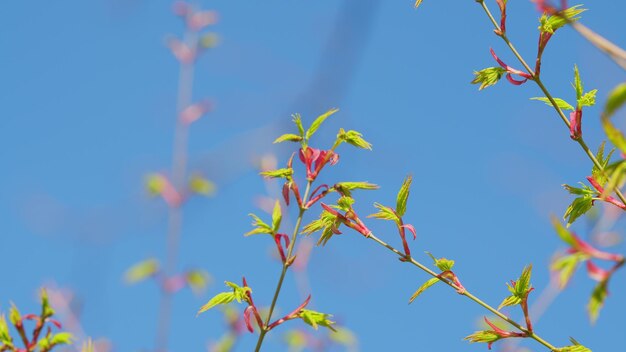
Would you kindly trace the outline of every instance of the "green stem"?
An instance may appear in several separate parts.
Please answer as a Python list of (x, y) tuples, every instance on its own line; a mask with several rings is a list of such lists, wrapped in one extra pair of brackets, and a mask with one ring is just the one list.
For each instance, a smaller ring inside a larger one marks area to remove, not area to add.
[(383, 246), (403, 259), (417, 267), (430, 275), (439, 279), (446, 284), (459, 292), (481, 306), (527, 335), (527, 337), (532, 338), (552, 351), (556, 351), (557, 348), (533, 332), (530, 331), (510, 318), (506, 316), (465, 289), (459, 291), (461, 288), (457, 286), (451, 281), (443, 277), (411, 257), (407, 257), (406, 255), (387, 243), (378, 238), (374, 234), (370, 234), (368, 238)]
[[(278, 299), (286, 273), (291, 263), (289, 263), (292, 255), (300, 228), (303, 216), (307, 209), (301, 206), (291, 238), (290, 244), (288, 248), (285, 262), (283, 264), (282, 269), (276, 289), (272, 300), (266, 320), (263, 327), (260, 327), (261, 331), (255, 348), (255, 352), (259, 352), (260, 351), (265, 335), (269, 332), (268, 326), (270, 321)], [(302, 200), (303, 205), (307, 203), (312, 181), (308, 181)]]
[[(544, 94), (568, 129), (570, 129), (570, 123), (564, 112), (559, 107), (555, 100), (541, 80), (539, 76), (535, 75), (534, 70), (530, 67), (507, 37), (505, 33), (502, 32), (498, 23), (489, 9), (483, 0), (477, 0), (481, 5), (487, 15), (498, 33), (502, 33), (503, 34), (498, 34), (507, 45), (511, 51), (534, 81)], [(604, 168), (593, 153), (586, 144), (582, 136), (576, 140), (585, 153), (597, 169), (598, 169), (609, 179), (609, 175), (606, 175)], [(614, 191), (620, 200), (626, 205), (626, 199), (620, 190), (617, 187)]]

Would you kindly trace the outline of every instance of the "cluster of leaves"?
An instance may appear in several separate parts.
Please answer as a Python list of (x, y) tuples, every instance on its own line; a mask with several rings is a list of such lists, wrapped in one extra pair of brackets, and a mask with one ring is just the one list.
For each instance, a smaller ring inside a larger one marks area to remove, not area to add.
[[(12, 305), (9, 312), (9, 321), (17, 334), (17, 338), (12, 334), (6, 319), (4, 315), (0, 315), (0, 351), (27, 352), (35, 351), (42, 352), (46, 352), (51, 351), (57, 347), (64, 345), (68, 345), (72, 343), (73, 337), (69, 332), (59, 332), (53, 333), (53, 328), (57, 330), (61, 329), (61, 325), (57, 320), (53, 319), (55, 312), (50, 305), (48, 295), (45, 289), (41, 290), (41, 311), (39, 315), (35, 314), (30, 314), (22, 315), (16, 306)], [(29, 334), (24, 323), (28, 321), (35, 324)], [(24, 347), (17, 347), (21, 343)]]

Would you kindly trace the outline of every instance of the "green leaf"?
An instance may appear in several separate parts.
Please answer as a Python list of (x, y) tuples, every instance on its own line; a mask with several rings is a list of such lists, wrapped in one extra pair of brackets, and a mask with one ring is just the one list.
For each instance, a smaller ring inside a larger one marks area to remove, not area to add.
[(277, 199), (276, 201), (273, 209), (272, 218), (272, 233), (277, 233), (280, 227), (281, 222), (282, 218), (282, 215), (280, 203)]
[(319, 116), (315, 119), (309, 128), (306, 132), (306, 139), (308, 140), (318, 129), (323, 122), (330, 116), (338, 111), (338, 109), (331, 109)]
[(231, 333), (232, 332), (228, 332), (223, 335), (212, 347), (211, 345), (211, 352), (230, 352), (234, 350), (234, 346), (237, 341), (236, 335)]
[(199, 175), (193, 175), (189, 182), (189, 187), (191, 191), (198, 194), (206, 196), (211, 196), (215, 194), (217, 188), (215, 184), (211, 181)]
[(50, 340), (50, 344), (54, 346), (59, 345), (67, 345), (72, 344), (72, 341), (74, 338), (72, 334), (68, 332), (61, 332), (52, 336)]
[(232, 292), (223, 292), (216, 295), (212, 298), (204, 305), (200, 308), (196, 315), (198, 315), (218, 305), (227, 304), (233, 302), (235, 299), (235, 294)]
[(12, 343), (12, 339), (10, 335), (9, 329), (4, 315), (0, 315), (0, 343), (11, 345)]
[(567, 244), (572, 247), (576, 245), (576, 243), (570, 231), (565, 228), (555, 216), (552, 216), (551, 219), (552, 224), (556, 231), (558, 236)]
[(307, 335), (302, 331), (297, 330), (293, 329), (284, 334), (284, 340), (288, 347), (289, 347), (289, 351), (302, 351), (307, 345)]
[(351, 346), (356, 346), (357, 342), (357, 338), (355, 334), (347, 328), (341, 327), (335, 327), (335, 331), (330, 333), (329, 334), (329, 338), (336, 343), (341, 345), (350, 347)]
[(580, 19), (579, 15), (587, 9), (579, 8), (583, 5), (575, 5), (563, 11), (559, 12), (559, 14), (550, 16), (546, 15), (545, 14), (541, 16), (539, 30), (542, 32), (552, 33), (565, 25), (569, 22), (574, 22)]
[(326, 327), (333, 331), (336, 331), (332, 325), (336, 323), (329, 319), (332, 315), (306, 309), (302, 309), (298, 315), (304, 322), (312, 327), (317, 330), (319, 325), (320, 326)]
[(593, 197), (589, 195), (585, 195), (580, 197), (574, 199), (574, 200), (566, 210), (565, 215), (564, 213), (563, 219), (567, 219), (567, 227), (569, 227), (574, 221), (587, 212), (593, 207)]
[(47, 292), (45, 288), (42, 288), (41, 293), (42, 310), (41, 315), (45, 319), (50, 317), (54, 315), (56, 313), (55, 312), (51, 307), (49, 303), (49, 300)]
[(336, 208), (345, 212), (347, 212), (351, 210), (353, 205), (355, 201), (352, 197), (347, 196), (343, 196), (338, 199)]
[(437, 258), (433, 256), (430, 252), (426, 252), (426, 254), (430, 256), (434, 263), (437, 268), (443, 272), (444, 271), (451, 271), (455, 263), (455, 261), (450, 259), (442, 258), (437, 259)]
[(299, 135), (293, 134), (284, 134), (279, 137), (275, 139), (273, 143), (279, 143), (287, 141), (294, 142), (299, 142), (303, 140), (303, 137)]
[(607, 167), (610, 161), (610, 159), (615, 150), (616, 149), (611, 150), (605, 158), (604, 153), (606, 143), (603, 141), (600, 146), (596, 154), (596, 158), (599, 162), (602, 168), (598, 168), (594, 163), (592, 170), (592, 175), (595, 180), (603, 186), (608, 180), (604, 171)]
[(341, 128), (337, 136), (337, 141), (340, 143), (345, 142), (359, 148), (371, 150), (372, 148), (371, 144), (362, 138), (362, 134), (358, 132), (353, 130), (345, 131)]
[(125, 273), (124, 277), (126, 282), (130, 284), (136, 283), (151, 277), (159, 271), (159, 262), (155, 259), (151, 258), (138, 263), (130, 267)]
[(597, 89), (594, 89), (590, 91), (585, 93), (582, 97), (577, 100), (577, 103), (581, 106), (591, 106), (595, 105), (596, 95), (597, 93)]
[(297, 127), (299, 132), (300, 137), (304, 137), (304, 129), (301, 118), (300, 114), (297, 113), (292, 115), (292, 120)]
[(590, 196), (594, 196), (597, 192), (593, 190), (586, 185), (582, 183), (579, 184), (583, 187), (579, 188), (575, 187), (565, 184), (562, 186), (571, 194), (585, 196), (589, 195)]
[(580, 74), (577, 65), (575, 65), (574, 68), (574, 84), (573, 84), (576, 94), (576, 99), (578, 100), (582, 98), (583, 92), (584, 91), (582, 81), (580, 77)]
[(9, 319), (12, 325), (18, 325), (20, 322), (21, 324), (21, 315), (18, 309), (15, 305), (16, 304), (11, 303), (11, 307), (9, 313)]
[(558, 348), (557, 347), (556, 352), (592, 352), (591, 349), (587, 348), (581, 344), (573, 338), (570, 337), (570, 341), (572, 342), (572, 345), (564, 347)]
[(613, 115), (620, 107), (626, 103), (626, 83), (620, 84), (610, 92), (605, 105), (605, 109), (604, 114), (609, 117)]
[(409, 304), (410, 304), (421, 294), (427, 289), (434, 285), (436, 283), (440, 281), (440, 279), (436, 277), (433, 277), (425, 282), (425, 283), (416, 290), (410, 298), (409, 300)]
[(260, 219), (259, 217), (254, 214), (250, 213), (251, 214), (247, 214), (253, 218), (252, 226), (256, 227), (252, 230), (244, 234), (244, 236), (248, 236), (256, 234), (269, 234), (273, 235), (275, 233), (272, 227), (271, 227)]
[[(564, 100), (559, 98), (553, 98), (558, 107), (563, 110), (575, 110), (575, 108), (573, 107), (568, 103)], [(529, 99), (533, 100), (537, 100), (546, 103), (546, 105), (553, 106), (549, 99), (546, 97), (534, 97)]]
[(469, 83), (474, 84), (480, 84), (479, 91), (490, 86), (494, 85), (501, 79), (503, 74), (507, 71), (501, 67), (490, 67), (479, 71), (474, 71), (473, 75), (475, 75), (474, 79)]
[(230, 303), (236, 300), (239, 304), (240, 302), (245, 301), (249, 303), (249, 299), (247, 293), (252, 291), (249, 287), (242, 287), (232, 282), (226, 281), (225, 284), (231, 288), (232, 288), (232, 292), (223, 292), (216, 295), (212, 298), (204, 305), (200, 308), (196, 315), (198, 315), (218, 305), (222, 305)]
[(512, 306), (520, 304), (522, 301), (522, 299), (521, 298), (514, 295), (511, 295), (504, 299), (499, 306), (498, 309), (499, 310), (504, 307), (507, 306)]
[(583, 255), (577, 253), (563, 256), (553, 261), (550, 267), (552, 271), (557, 271), (559, 274), (559, 285), (560, 289), (564, 289), (569, 282), (573, 274), (576, 270), (579, 264), (587, 258)]
[(375, 190), (379, 188), (379, 186), (378, 185), (366, 182), (342, 182), (335, 184), (333, 188), (339, 191), (350, 191), (358, 189), (367, 190)]
[(288, 180), (290, 180), (293, 174), (293, 169), (291, 168), (280, 168), (282, 169), (264, 171), (260, 173), (263, 176), (269, 178), (284, 178)]
[(614, 126), (610, 119), (610, 118), (626, 101), (626, 83), (622, 83), (612, 90), (607, 100), (601, 119), (603, 127), (608, 138), (622, 153), (626, 153), (626, 138), (621, 131)]
[(484, 330), (482, 331), (478, 331), (470, 335), (465, 337), (464, 340), (468, 340), (471, 343), (486, 343), (490, 344), (500, 339), (501, 338), (495, 331), (489, 330)]
[(374, 203), (374, 206), (380, 210), (376, 213), (369, 215), (368, 214), (368, 218), (375, 218), (385, 220), (395, 221), (396, 223), (400, 223), (400, 219), (396, 213), (392, 208), (388, 207), (385, 206), (378, 203)]
[(187, 283), (192, 290), (197, 293), (204, 291), (211, 281), (211, 276), (207, 272), (203, 270), (198, 269), (196, 270), (191, 270), (186, 272), (185, 278)]
[(622, 186), (624, 182), (626, 175), (626, 161), (622, 160), (616, 163), (609, 165), (605, 167), (605, 173), (610, 173), (610, 179), (607, 180), (603, 175), (599, 174), (596, 178), (597, 180), (599, 176), (603, 180), (608, 182), (605, 187), (603, 195), (608, 195), (612, 193), (615, 189)]
[(404, 216), (406, 210), (406, 206), (410, 191), (410, 187), (412, 182), (412, 176), (407, 176), (404, 180), (402, 185), (397, 196), (396, 210), (396, 214), (400, 217)]
[(157, 196), (162, 192), (166, 185), (167, 181), (162, 175), (158, 174), (151, 174), (146, 177), (145, 186), (149, 194), (153, 196)]
[(531, 289), (530, 281), (532, 272), (532, 265), (528, 265), (523, 269), (522, 273), (516, 282), (515, 289), (516, 295), (521, 298), (524, 298)]
[(600, 310), (604, 305), (604, 303), (608, 295), (607, 285), (609, 281), (605, 280), (600, 282), (599, 282), (592, 292), (590, 300), (587, 307), (590, 319), (592, 323), (595, 323), (599, 315)]

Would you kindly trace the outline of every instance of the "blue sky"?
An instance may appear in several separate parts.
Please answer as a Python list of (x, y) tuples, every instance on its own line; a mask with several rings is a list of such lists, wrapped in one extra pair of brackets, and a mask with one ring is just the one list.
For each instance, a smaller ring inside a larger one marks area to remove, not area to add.
[[(267, 194), (266, 185), (256, 172), (255, 160), (268, 153), (277, 154), (281, 163), (292, 153), (290, 147), (270, 144), (277, 135), (293, 131), (289, 114), (300, 111), (306, 123), (333, 106), (341, 109), (315, 135), (319, 147), (329, 146), (339, 127), (361, 131), (374, 146), (371, 153), (341, 146), (341, 161), (325, 175), (325, 182), (364, 180), (382, 185), (379, 191), (358, 195), (357, 205), (363, 215), (373, 211), (373, 201), (391, 204), (406, 173), (415, 177), (407, 218), (417, 228), (418, 240), (411, 243), (414, 253), (425, 251), (457, 260), (456, 271), (467, 288), (495, 305), (507, 294), (505, 283), (532, 261), (537, 295), (549, 282), (548, 264), (555, 251), (562, 248), (549, 223), (550, 214), (562, 215), (570, 199), (560, 184), (582, 181), (592, 167), (551, 109), (528, 98), (541, 94), (531, 83), (516, 87), (504, 82), (480, 92), (470, 84), (473, 70), (495, 65), (488, 51), (491, 46), (509, 65), (518, 66), (475, 2), (426, 1), (416, 12), (409, 1), (240, 1), (201, 1), (202, 7), (218, 10), (220, 45), (198, 59), (193, 100), (209, 97), (217, 104), (214, 111), (193, 125), (189, 141), (190, 171), (200, 171), (216, 182), (220, 191), (211, 199), (195, 198), (186, 205), (180, 268), (201, 267), (210, 272), (215, 282), (201, 298), (183, 290), (175, 299), (171, 351), (198, 351), (224, 331), (218, 313), (208, 313), (195, 319), (195, 312), (211, 295), (223, 290), (223, 280), (237, 281), (245, 274), (260, 305), (269, 304), (281, 266), (269, 256), (273, 245), (267, 238), (242, 236), (249, 228), (248, 212), (258, 212), (254, 199)], [(117, 0), (71, 1), (26, 1), (2, 3), (0, 13), (0, 161), (0, 233), (4, 283), (0, 289), (0, 307), (5, 310), (12, 300), (24, 310), (36, 310), (35, 291), (50, 282), (73, 289), (80, 296), (82, 324), (88, 336), (111, 338), (117, 351), (139, 351), (153, 346), (158, 292), (151, 282), (128, 287), (121, 279), (126, 268), (143, 258), (164, 256), (167, 211), (161, 201), (148, 198), (142, 184), (145, 174), (170, 167), (178, 74), (178, 64), (163, 43), (167, 34), (180, 35), (184, 27), (167, 1)], [(433, 287), (409, 307), (406, 300), (427, 277), (356, 234), (347, 231), (325, 247), (315, 247), (309, 273), (315, 308), (332, 314), (358, 335), (360, 350), (484, 351), (486, 347), (462, 342), (485, 312), (445, 287)], [(611, 284), (611, 295), (598, 323), (589, 325), (584, 307), (593, 284), (581, 271), (536, 325), (536, 331), (560, 346), (572, 335), (598, 352), (625, 345), (626, 282), (620, 272)], [(543, 80), (556, 96), (572, 100), (572, 65), (578, 64), (587, 88), (599, 88), (599, 103), (613, 86), (624, 80), (625, 73), (567, 27), (556, 34), (544, 55)], [(538, 16), (530, 1), (510, 2), (508, 35), (530, 62), (536, 51)], [(626, 42), (622, 19), (626, 4), (616, 1), (592, 3), (583, 23), (623, 46)], [(599, 106), (586, 111), (583, 127), (586, 139), (595, 148), (603, 138), (598, 119)], [(278, 306), (285, 312), (300, 302), (293, 276), (289, 275)], [(390, 224), (371, 223), (378, 236), (400, 246)], [(287, 326), (269, 335), (266, 350), (282, 350), (281, 337)], [(257, 338), (245, 334), (238, 350), (250, 350)], [(588, 221), (582, 220), (573, 227), (583, 238), (589, 235)], [(623, 231), (623, 223), (618, 222), (613, 230)]]

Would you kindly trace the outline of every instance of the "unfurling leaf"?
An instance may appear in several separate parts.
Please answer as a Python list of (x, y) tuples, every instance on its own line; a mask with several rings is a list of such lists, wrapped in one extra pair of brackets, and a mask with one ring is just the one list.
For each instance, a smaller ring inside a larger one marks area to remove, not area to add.
[(330, 116), (338, 111), (338, 109), (332, 109), (317, 117), (306, 132), (306, 137), (304, 137), (308, 140), (318, 129), (323, 122)]
[(498, 307), (498, 310), (506, 306), (512, 306), (520, 304), (522, 301), (522, 299), (514, 295), (511, 295), (504, 299)]
[(570, 337), (570, 341), (572, 342), (572, 345), (564, 347), (558, 348), (557, 347), (556, 352), (592, 352), (591, 349), (587, 348), (581, 344), (573, 338)]
[(584, 89), (582, 81), (580, 77), (580, 73), (578, 68), (576, 64), (574, 67), (574, 84), (573, 84), (576, 94), (576, 99), (578, 100), (582, 98)]
[(48, 318), (55, 314), (55, 312), (51, 307), (49, 303), (49, 300), (46, 288), (42, 288), (41, 293), (41, 303), (42, 307), (41, 316), (45, 318)]
[(591, 106), (595, 105), (595, 101), (597, 92), (597, 89), (594, 89), (590, 91), (585, 93), (582, 97), (577, 100), (577, 103), (581, 106)]
[(5, 344), (10, 344), (12, 343), (12, 339), (10, 335), (9, 329), (4, 315), (0, 315), (0, 343)]
[(515, 289), (516, 295), (521, 298), (525, 297), (532, 288), (530, 282), (532, 270), (532, 265), (529, 265), (524, 268), (522, 273), (516, 282)]
[(596, 158), (599, 162), (602, 168), (598, 168), (594, 163), (592, 170), (592, 176), (600, 185), (604, 185), (608, 180), (606, 176), (606, 172), (602, 170), (606, 170), (609, 164), (611, 157), (615, 150), (616, 149), (612, 149), (605, 157), (604, 153), (605, 149), (605, 144), (604, 140), (600, 145), (600, 146), (596, 154)]
[(271, 227), (260, 219), (259, 217), (254, 214), (250, 213), (249, 215), (253, 218), (252, 226), (256, 227), (252, 230), (244, 234), (244, 236), (248, 236), (256, 234), (268, 234), (272, 235), (276, 232), (274, 232), (272, 227)]
[[(574, 110), (576, 109), (564, 100), (559, 98), (553, 98), (558, 107), (563, 110)], [(546, 97), (534, 97), (529, 99), (534, 100), (536, 100), (541, 101), (545, 103), (550, 106), (552, 106), (552, 104), (550, 100)]]
[(282, 218), (282, 215), (280, 203), (278, 200), (275, 203), (273, 210), (272, 217), (272, 232), (273, 234), (277, 233), (280, 227), (281, 222)]
[(375, 202), (374, 206), (380, 210), (376, 213), (372, 214), (367, 217), (371, 218), (375, 218), (385, 220), (395, 221), (396, 223), (400, 223), (400, 219), (396, 213), (392, 208), (388, 207), (385, 206)]
[(502, 338), (495, 331), (489, 330), (484, 330), (482, 331), (478, 331), (470, 335), (465, 337), (464, 340), (468, 340), (471, 343), (487, 343), (490, 345)]
[(539, 30), (542, 32), (552, 33), (565, 25), (569, 22), (574, 22), (580, 19), (579, 15), (587, 9), (580, 8), (583, 5), (575, 5), (558, 13), (554, 15), (542, 15), (540, 19), (540, 23)]
[(425, 282), (425, 283), (416, 290), (410, 298), (409, 300), (409, 304), (410, 304), (422, 293), (440, 280), (439, 278), (435, 277), (433, 277)]
[(155, 259), (152, 258), (141, 262), (134, 265), (127, 270), (124, 276), (126, 282), (132, 284), (146, 279), (156, 274), (159, 270), (159, 262)]
[(72, 334), (68, 332), (61, 332), (51, 336), (50, 343), (50, 344), (54, 346), (59, 345), (67, 345), (72, 344), (72, 341), (74, 338)]
[(273, 143), (279, 143), (287, 141), (295, 142), (299, 142), (302, 141), (303, 137), (299, 135), (293, 134), (283, 134), (275, 140), (274, 141)]
[(451, 271), (456, 261), (444, 258), (437, 258), (433, 256), (430, 252), (426, 252), (426, 254), (430, 256), (434, 263), (437, 268), (442, 271)]
[(402, 185), (397, 196), (396, 209), (396, 214), (400, 217), (404, 216), (406, 212), (406, 206), (410, 191), (410, 187), (412, 182), (412, 176), (407, 176), (404, 180)]
[(304, 322), (312, 327), (317, 330), (319, 325), (320, 326), (326, 327), (333, 331), (336, 331), (332, 325), (336, 323), (330, 320), (331, 315), (311, 310), (306, 309), (302, 309), (298, 314), (298, 315)]
[(379, 188), (379, 186), (371, 183), (365, 182), (339, 182), (341, 183), (336, 183), (333, 188), (340, 192), (343, 192), (350, 191), (358, 189), (367, 190), (375, 190)]
[(490, 67), (479, 71), (474, 71), (475, 78), (470, 82), (473, 84), (480, 84), (479, 90), (483, 89), (496, 84), (500, 80), (502, 76), (507, 71), (501, 67)]
[(372, 148), (371, 144), (362, 138), (362, 134), (356, 131), (352, 130), (346, 131), (342, 128), (337, 135), (337, 139), (338, 143), (346, 142), (346, 143), (350, 144), (359, 148), (371, 150)]
[(280, 168), (282, 169), (264, 171), (260, 173), (263, 176), (269, 178), (284, 178), (288, 180), (290, 180), (292, 175), (293, 175), (293, 169), (291, 168)]

